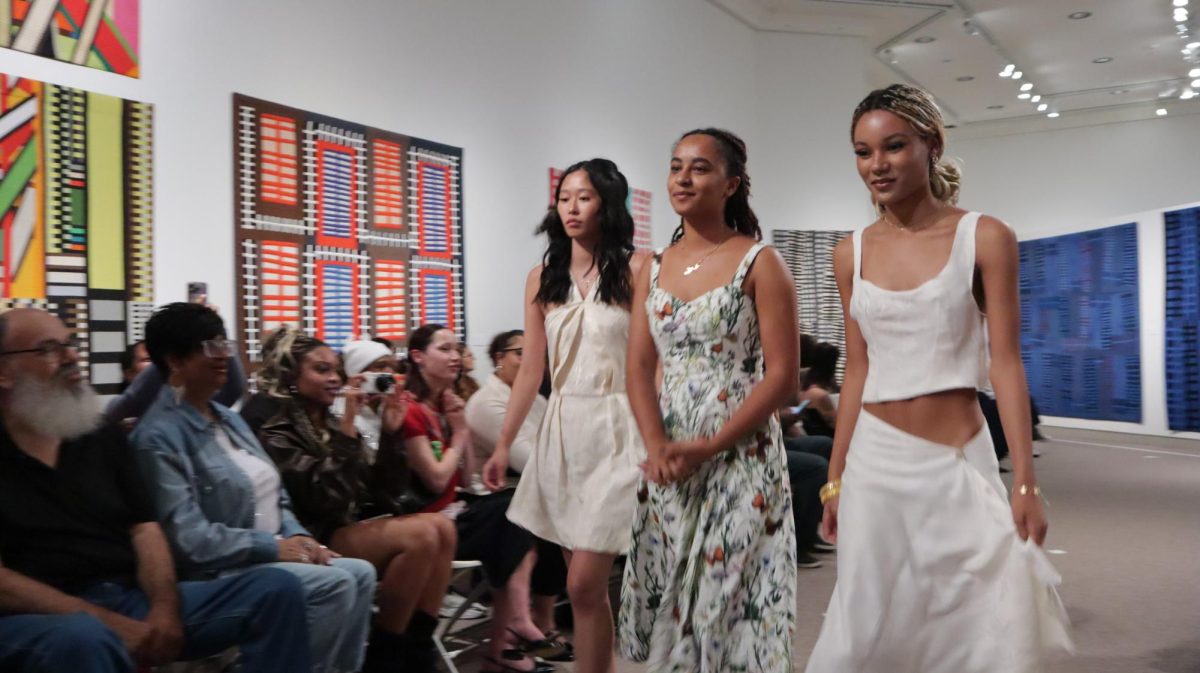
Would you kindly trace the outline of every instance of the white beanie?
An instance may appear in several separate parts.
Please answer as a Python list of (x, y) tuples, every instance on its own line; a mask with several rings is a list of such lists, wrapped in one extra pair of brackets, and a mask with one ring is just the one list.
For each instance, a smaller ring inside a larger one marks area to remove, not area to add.
[(353, 341), (346, 344), (342, 350), (342, 354), (344, 369), (347, 376), (352, 377), (361, 373), (377, 360), (387, 356), (393, 355), (392, 351), (382, 344), (372, 341)]

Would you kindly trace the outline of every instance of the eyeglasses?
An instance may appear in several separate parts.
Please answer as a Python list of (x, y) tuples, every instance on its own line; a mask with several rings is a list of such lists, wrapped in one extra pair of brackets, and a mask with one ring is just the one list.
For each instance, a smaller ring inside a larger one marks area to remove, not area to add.
[(49, 361), (61, 361), (66, 355), (69, 350), (77, 351), (79, 347), (79, 343), (77, 339), (69, 337), (66, 341), (60, 342), (53, 340), (48, 340), (40, 343), (33, 348), (7, 351), (0, 352), (0, 356), (23, 354), (27, 354), (31, 353), (36, 354)]
[(203, 341), (201, 345), (204, 355), (211, 358), (225, 358), (233, 356), (237, 353), (237, 342), (223, 338), (216, 338)]
[(518, 347), (514, 348), (503, 349), (498, 352), (502, 353), (515, 352), (519, 357), (523, 356), (523, 347)]

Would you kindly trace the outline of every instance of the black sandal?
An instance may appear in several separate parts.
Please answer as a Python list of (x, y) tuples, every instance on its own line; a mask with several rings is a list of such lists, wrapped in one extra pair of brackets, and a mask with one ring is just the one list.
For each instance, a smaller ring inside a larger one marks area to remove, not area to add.
[(573, 645), (564, 639), (556, 632), (549, 633), (545, 638), (538, 640), (533, 640), (526, 638), (511, 628), (507, 630), (520, 642), (516, 648), (503, 651), (505, 656), (512, 654), (525, 656), (550, 662), (573, 662), (575, 658)]

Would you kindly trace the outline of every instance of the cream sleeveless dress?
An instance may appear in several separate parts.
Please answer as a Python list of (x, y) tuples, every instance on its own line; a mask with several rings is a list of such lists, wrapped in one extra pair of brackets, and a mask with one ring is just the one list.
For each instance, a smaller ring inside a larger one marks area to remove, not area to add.
[(625, 367), (630, 315), (625, 309), (598, 301), (595, 285), (585, 298), (572, 283), (567, 303), (550, 308), (545, 318), (552, 391), (535, 448), (523, 473), (507, 515), (510, 520), (537, 536), (567, 549), (622, 554), (628, 551), (641, 463), (645, 458), (643, 444), (626, 396)]

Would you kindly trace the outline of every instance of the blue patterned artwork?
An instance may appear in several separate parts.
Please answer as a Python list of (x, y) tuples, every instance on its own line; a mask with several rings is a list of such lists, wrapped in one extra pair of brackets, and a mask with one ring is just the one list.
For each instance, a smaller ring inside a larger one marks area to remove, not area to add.
[(1020, 282), (1022, 355), (1032, 393), (1043, 415), (1099, 420), (1142, 422), (1138, 265), (1136, 224), (1124, 225), (1020, 243)]
[(1168, 422), (1169, 430), (1200, 432), (1200, 207), (1164, 213), (1166, 250), (1165, 269), (1165, 356)]

